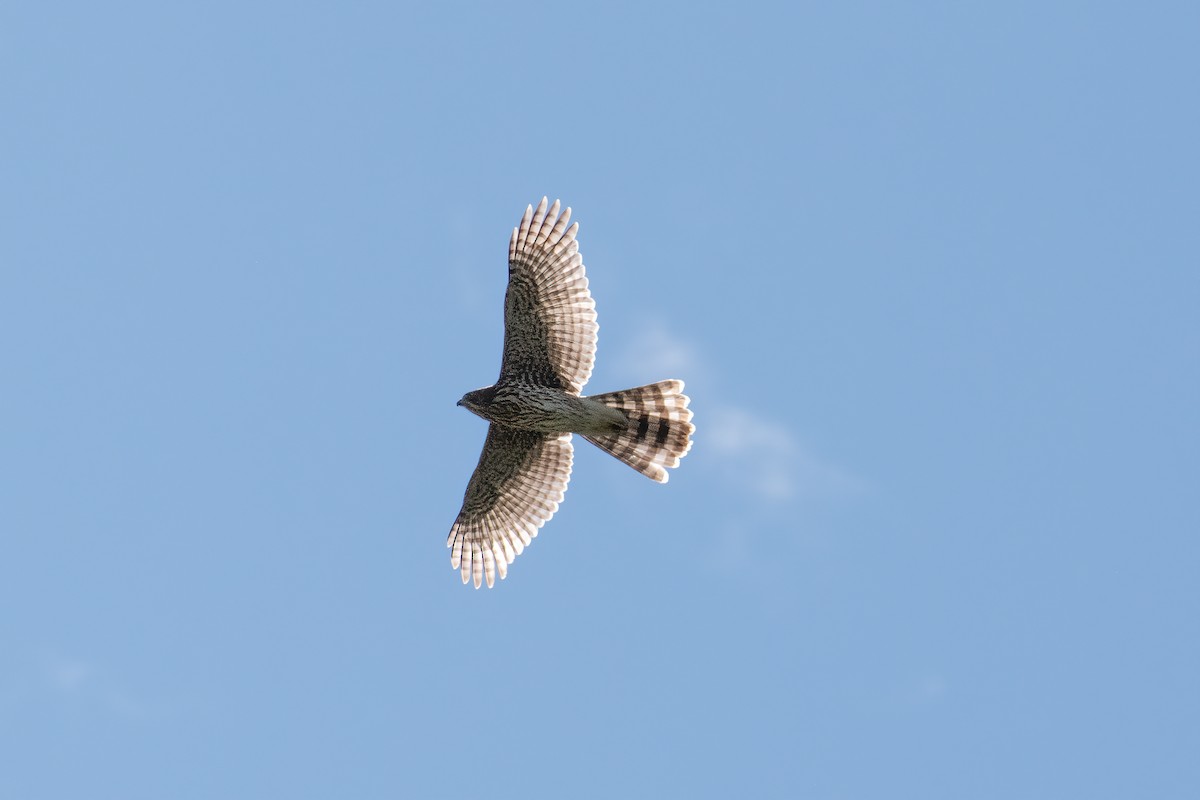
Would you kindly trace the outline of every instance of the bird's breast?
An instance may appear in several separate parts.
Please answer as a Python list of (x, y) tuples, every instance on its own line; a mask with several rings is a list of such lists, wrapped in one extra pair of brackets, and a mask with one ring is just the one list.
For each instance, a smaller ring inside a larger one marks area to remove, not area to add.
[(545, 433), (592, 432), (598, 424), (610, 424), (604, 417), (605, 409), (593, 409), (585, 399), (552, 388), (529, 384), (516, 383), (498, 387), (494, 398), (484, 411), (483, 416), (494, 422), (516, 429), (535, 431)]

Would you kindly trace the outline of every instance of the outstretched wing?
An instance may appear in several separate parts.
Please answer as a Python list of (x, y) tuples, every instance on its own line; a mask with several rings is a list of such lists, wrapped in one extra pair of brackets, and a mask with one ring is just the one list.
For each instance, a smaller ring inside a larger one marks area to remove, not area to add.
[(539, 528), (553, 516), (562, 500), (569, 480), (572, 463), (571, 434), (551, 435), (515, 430), (491, 424), (479, 462), (466, 490), (463, 506), (450, 532), (447, 544), (452, 548), (451, 565), (460, 570), (464, 584), (472, 579), (477, 589), (485, 577), (489, 588), (493, 586), (497, 567), (502, 580), (506, 575), (508, 566), (536, 536)]
[(594, 303), (590, 295), (583, 262), (576, 239), (578, 223), (568, 225), (571, 213), (570, 207), (559, 216), (560, 203), (557, 199), (547, 214), (547, 200), (544, 196), (536, 210), (528, 206), (520, 225), (514, 229), (509, 248), (509, 280), (505, 304), (505, 343), (499, 382), (521, 379), (579, 395), (591, 374), (594, 362), (598, 328)]

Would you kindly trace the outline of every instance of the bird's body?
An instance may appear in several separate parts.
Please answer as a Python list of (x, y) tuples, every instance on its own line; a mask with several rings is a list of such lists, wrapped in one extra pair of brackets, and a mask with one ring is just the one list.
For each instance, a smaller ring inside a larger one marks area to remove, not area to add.
[(549, 434), (575, 433), (586, 434), (601, 434), (619, 432), (624, 426), (627, 418), (621, 412), (589, 398), (567, 394), (561, 390), (522, 381), (512, 381), (468, 393), (460, 403), (479, 416), (492, 422), (516, 429)]
[(463, 507), (448, 536), (452, 566), (461, 569), (463, 582), (493, 586), (496, 572), (504, 579), (508, 566), (559, 507), (569, 479), (573, 455), (571, 437), (574, 432), (656, 481), (667, 482), (666, 468), (675, 467), (691, 447), (692, 417), (681, 381), (670, 380), (632, 389), (587, 397), (581, 394), (593, 368), (596, 341), (596, 316), (576, 238), (577, 224), (567, 227), (571, 209), (559, 216), (558, 200), (548, 211), (545, 197), (535, 211), (530, 205), (509, 244), (509, 284), (505, 301), (505, 342), (500, 377), (494, 385), (467, 393), (458, 403), (491, 423), (482, 454), (466, 491)]

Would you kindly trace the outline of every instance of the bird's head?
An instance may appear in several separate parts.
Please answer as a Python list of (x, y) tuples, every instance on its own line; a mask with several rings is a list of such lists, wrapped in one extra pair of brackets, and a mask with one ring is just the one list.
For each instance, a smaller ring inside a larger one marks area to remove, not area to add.
[(465, 408), (479, 416), (486, 418), (483, 410), (492, 403), (495, 393), (495, 387), (487, 387), (466, 393), (458, 402), (457, 405)]

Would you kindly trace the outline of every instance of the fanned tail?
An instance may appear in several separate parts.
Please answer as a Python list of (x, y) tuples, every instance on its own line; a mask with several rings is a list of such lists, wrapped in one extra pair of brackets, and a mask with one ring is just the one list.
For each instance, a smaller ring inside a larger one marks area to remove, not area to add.
[(593, 396), (588, 398), (625, 413), (628, 421), (625, 429), (614, 434), (584, 435), (587, 440), (654, 480), (664, 483), (668, 480), (667, 468), (677, 467), (690, 448), (694, 427), (691, 423), (692, 413), (688, 408), (689, 398), (683, 394), (684, 382), (677, 380), (667, 380), (645, 386)]

